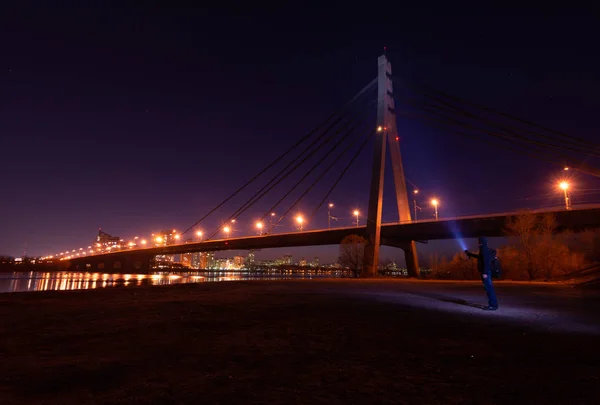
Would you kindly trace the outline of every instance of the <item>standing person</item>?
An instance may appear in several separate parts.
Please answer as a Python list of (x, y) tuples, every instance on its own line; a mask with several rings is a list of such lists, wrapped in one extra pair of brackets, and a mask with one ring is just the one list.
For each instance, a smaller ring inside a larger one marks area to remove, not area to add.
[(496, 251), (488, 247), (487, 242), (487, 237), (478, 237), (479, 246), (479, 250), (477, 254), (465, 250), (466, 255), (471, 258), (476, 258), (477, 262), (478, 270), (480, 273), (483, 285), (488, 297), (488, 306), (483, 309), (488, 310), (498, 310), (498, 304), (497, 299), (492, 282), (492, 262), (496, 255)]

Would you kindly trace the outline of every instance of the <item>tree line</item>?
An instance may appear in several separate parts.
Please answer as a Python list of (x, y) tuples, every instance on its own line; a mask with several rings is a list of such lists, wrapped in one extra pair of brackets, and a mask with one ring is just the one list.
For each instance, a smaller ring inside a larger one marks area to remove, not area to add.
[[(600, 232), (595, 230), (580, 232), (557, 232), (556, 217), (551, 213), (539, 214), (523, 212), (508, 218), (504, 230), (508, 241), (506, 245), (496, 247), (502, 267), (502, 279), (519, 280), (549, 280), (565, 278), (600, 264)], [(480, 279), (475, 260), (469, 260), (461, 250), (449, 258), (437, 252), (419, 258), (422, 277), (438, 279)], [(339, 262), (343, 266), (352, 270), (355, 276), (359, 276), (362, 269), (362, 260), (366, 239), (356, 235), (350, 235), (343, 240), (340, 246)]]

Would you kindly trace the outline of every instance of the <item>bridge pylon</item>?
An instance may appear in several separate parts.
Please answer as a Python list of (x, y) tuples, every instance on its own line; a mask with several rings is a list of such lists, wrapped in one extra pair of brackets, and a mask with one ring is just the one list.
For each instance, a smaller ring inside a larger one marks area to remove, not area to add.
[[(399, 222), (411, 222), (411, 214), (400, 150), (393, 96), (393, 86), (391, 78), (391, 65), (385, 54), (378, 57), (378, 93), (376, 133), (367, 221), (367, 234), (368, 242), (365, 248), (362, 276), (371, 277), (377, 274), (381, 241), (380, 232), (381, 228), (382, 206), (383, 195), (386, 151), (386, 143), (389, 144), (399, 218)], [(419, 270), (415, 242), (411, 241), (400, 246), (404, 251), (409, 276), (418, 276)]]

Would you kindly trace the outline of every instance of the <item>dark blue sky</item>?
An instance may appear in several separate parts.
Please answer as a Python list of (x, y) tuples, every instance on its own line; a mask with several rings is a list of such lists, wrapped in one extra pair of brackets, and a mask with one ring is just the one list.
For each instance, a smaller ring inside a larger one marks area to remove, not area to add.
[[(583, 16), (503, 17), (501, 11), (469, 9), (470, 14), (430, 7), (437, 15), (422, 9), (392, 9), (383, 22), (330, 10), (263, 11), (253, 9), (244, 16), (227, 16), (227, 10), (118, 8), (97, 5), (86, 8), (35, 7), (3, 13), (0, 64), (0, 178), (3, 190), (0, 202), (0, 253), (20, 255), (27, 243), (29, 255), (52, 253), (88, 245), (99, 229), (127, 238), (167, 229), (185, 229), (376, 76), (376, 59), (386, 45), (395, 76), (422, 83), (576, 136), (597, 141), (600, 128), (597, 120), (600, 62), (596, 45), (599, 21), (593, 12), (579, 11)], [(441, 216), (504, 211), (539, 205), (560, 204), (561, 199), (523, 199), (555, 192), (554, 183), (561, 169), (408, 120), (399, 122), (406, 177), (420, 188), (424, 198), (439, 197)], [(366, 150), (331, 197), (342, 225), (349, 225), (353, 208), (366, 212), (371, 150)], [(237, 224), (237, 234), (252, 233), (251, 225), (278, 196), (252, 208)], [(245, 201), (244, 195), (201, 225), (208, 232)], [(319, 186), (296, 211), (309, 213), (332, 182)], [(338, 249), (287, 250), (333, 261)], [(599, 183), (590, 177), (579, 175), (572, 180), (577, 189), (597, 189)], [(384, 204), (384, 220), (395, 220), (390, 180)], [(308, 227), (325, 227), (327, 215), (324, 211)], [(600, 195), (583, 194), (578, 201), (592, 201)], [(385, 257), (401, 257), (396, 250), (388, 250)], [(293, 229), (290, 218), (280, 230)]]

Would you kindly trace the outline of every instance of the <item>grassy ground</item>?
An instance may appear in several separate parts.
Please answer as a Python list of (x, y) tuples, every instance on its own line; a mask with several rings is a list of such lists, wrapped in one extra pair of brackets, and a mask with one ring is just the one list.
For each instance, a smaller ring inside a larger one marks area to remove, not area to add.
[[(277, 282), (257, 281), (61, 292), (8, 294), (0, 296), (0, 404), (311, 404), (467, 404), (530, 403), (585, 404), (600, 403), (598, 334), (556, 330), (518, 319), (519, 305), (536, 307), (539, 318), (556, 309), (576, 311), (598, 301), (592, 296), (584, 296), (559, 286), (547, 287), (499, 286), (502, 311), (490, 313), (438, 299), (443, 296), (483, 297), (480, 285), (463, 283), (454, 289), (451, 283), (343, 280), (299, 281)], [(393, 302), (400, 293), (415, 300)], [(429, 301), (437, 301), (436, 306), (428, 307)], [(598, 312), (589, 310), (586, 317)]]

